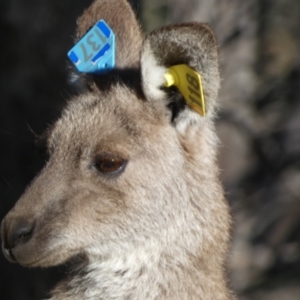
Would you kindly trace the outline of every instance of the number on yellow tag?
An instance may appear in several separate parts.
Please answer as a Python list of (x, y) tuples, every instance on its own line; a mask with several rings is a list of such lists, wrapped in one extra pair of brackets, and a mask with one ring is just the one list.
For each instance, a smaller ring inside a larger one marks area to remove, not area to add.
[(165, 75), (166, 82), (164, 86), (169, 87), (174, 84), (179, 90), (182, 94), (185, 100), (190, 107), (196, 111), (201, 115), (204, 116), (206, 113), (205, 103), (203, 93), (201, 78), (200, 74), (188, 66), (184, 64), (182, 65), (178, 65), (170, 67)]

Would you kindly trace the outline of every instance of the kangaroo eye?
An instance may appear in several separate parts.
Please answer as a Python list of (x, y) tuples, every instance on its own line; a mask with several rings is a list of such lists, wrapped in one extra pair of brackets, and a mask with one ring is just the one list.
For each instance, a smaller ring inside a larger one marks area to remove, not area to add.
[(104, 174), (117, 175), (121, 173), (125, 168), (128, 161), (116, 155), (110, 154), (102, 154), (97, 156), (94, 163), (94, 167), (100, 172)]

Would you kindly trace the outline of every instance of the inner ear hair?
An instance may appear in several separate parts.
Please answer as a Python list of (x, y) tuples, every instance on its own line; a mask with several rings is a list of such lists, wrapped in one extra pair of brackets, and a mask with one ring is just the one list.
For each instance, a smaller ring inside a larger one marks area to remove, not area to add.
[(185, 100), (184, 99), (184, 98), (176, 86), (173, 86), (168, 88), (164, 87), (163, 88), (164, 92), (168, 95), (167, 97), (169, 101), (167, 104), (167, 106), (171, 113), (171, 121), (173, 124), (180, 113), (182, 111), (186, 108), (187, 105)]
[[(141, 56), (142, 83), (144, 92), (148, 101), (166, 101), (168, 107), (172, 109), (172, 121), (179, 120), (179, 115), (183, 115), (183, 119), (194, 119), (194, 114), (189, 114), (193, 109), (186, 109), (187, 105), (183, 103), (184, 99), (182, 95), (177, 88), (171, 88), (165, 89), (163, 86), (165, 82), (164, 76), (170, 67), (181, 65), (185, 65), (201, 76), (201, 83), (205, 104), (205, 115), (209, 118), (214, 116), (220, 80), (219, 71), (217, 45), (213, 32), (208, 25), (201, 23), (186, 23), (177, 25), (168, 25), (155, 30), (148, 35), (144, 41)], [(179, 114), (184, 110), (188, 113)]]

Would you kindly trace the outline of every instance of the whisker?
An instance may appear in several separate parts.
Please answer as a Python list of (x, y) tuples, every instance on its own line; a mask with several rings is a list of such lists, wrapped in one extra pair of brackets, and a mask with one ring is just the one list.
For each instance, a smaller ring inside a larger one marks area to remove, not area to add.
[(30, 139), (25, 137), (21, 135), (10, 131), (5, 131), (7, 130), (0, 129), (0, 133), (15, 137), (16, 137), (25, 141), (31, 141)]

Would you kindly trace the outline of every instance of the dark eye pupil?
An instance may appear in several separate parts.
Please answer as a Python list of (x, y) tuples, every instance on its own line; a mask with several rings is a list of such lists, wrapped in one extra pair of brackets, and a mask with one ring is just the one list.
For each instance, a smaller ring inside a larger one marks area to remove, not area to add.
[(117, 170), (121, 165), (122, 163), (119, 159), (118, 161), (115, 159), (109, 159), (111, 160), (107, 159), (109, 160), (105, 160), (101, 162), (101, 169), (102, 171), (111, 172)]
[(122, 159), (123, 158), (107, 155), (101, 155), (96, 158), (95, 166), (98, 171), (102, 173), (114, 173), (119, 171), (121, 172), (124, 168), (126, 164), (126, 160)]

